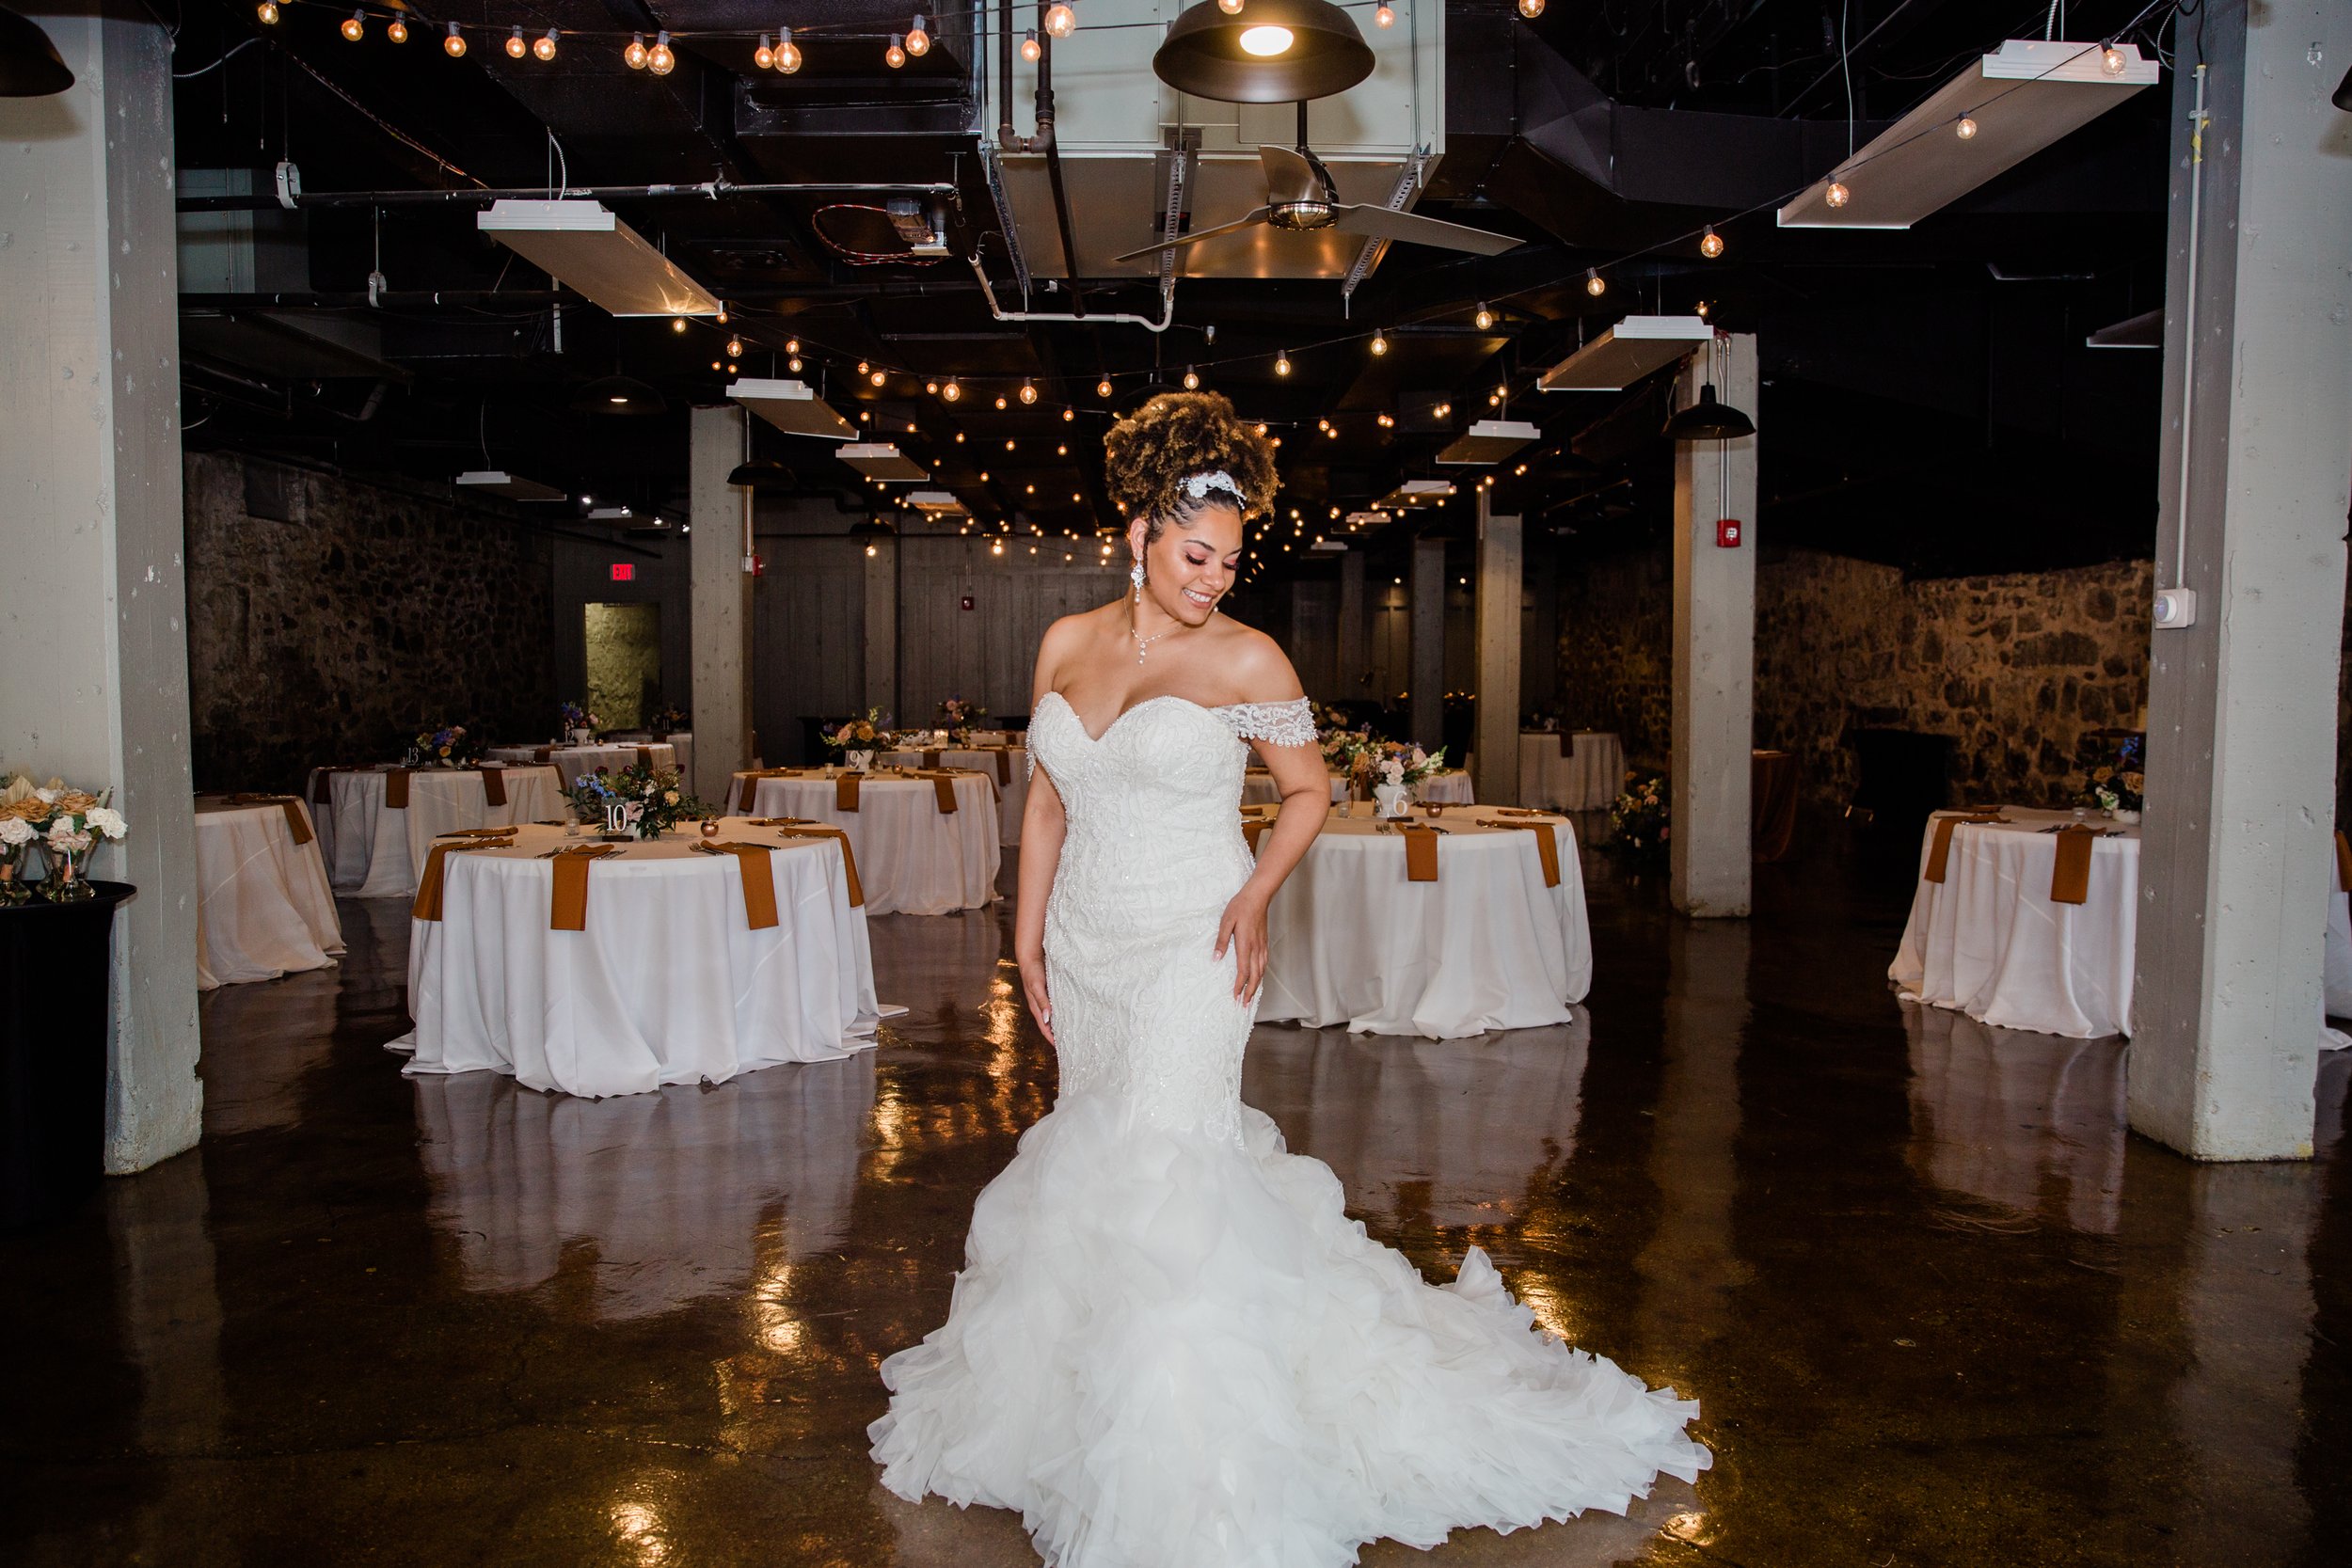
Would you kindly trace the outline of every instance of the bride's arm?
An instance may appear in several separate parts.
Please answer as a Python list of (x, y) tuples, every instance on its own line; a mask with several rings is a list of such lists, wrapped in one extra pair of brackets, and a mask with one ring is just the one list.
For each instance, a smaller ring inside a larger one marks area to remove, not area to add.
[[(1066, 829), (1066, 811), (1048, 773), (1037, 767), (1033, 750), (1028, 754), (1030, 776), (1022, 824), (1015, 914), (1015, 957), (1031, 1015), (1049, 1045), (1055, 1041), (1044, 958), (1046, 909)], [(1033, 681), (1032, 724), (1039, 704), (1052, 689), (1059, 645), (1064, 640), (1064, 623), (1055, 623), (1041, 641)]]
[[(1236, 998), (1249, 1003), (1255, 1000), (1266, 964), (1266, 912), (1272, 897), (1306, 853), (1327, 820), (1330, 802), (1328, 774), (1319, 747), (1311, 738), (1303, 744), (1278, 744), (1260, 737), (1254, 743), (1280, 796), (1280, 809), (1272, 832), (1260, 836), (1255, 871), (1224, 910), (1215, 951), (1221, 958), (1230, 940), (1236, 947)], [(1288, 659), (1269, 639), (1258, 639), (1262, 647), (1249, 684), (1251, 689), (1285, 692), (1289, 695), (1250, 699), (1257, 702), (1295, 703), (1304, 693)]]

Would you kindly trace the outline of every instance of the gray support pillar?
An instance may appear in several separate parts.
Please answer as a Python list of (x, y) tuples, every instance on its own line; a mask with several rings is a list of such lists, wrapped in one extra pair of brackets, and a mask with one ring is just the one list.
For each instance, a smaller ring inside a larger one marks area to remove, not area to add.
[[(2352, 245), (2352, 122), (2328, 97), (2352, 52), (2352, 17), (2340, 0), (2277, 0), (2250, 17), (2246, 0), (2211, 0), (2197, 27), (2181, 29), (2170, 200), (2157, 582), (2199, 594), (2194, 625), (2153, 632), (2148, 774), (2128, 1106), (2133, 1128), (2199, 1160), (2307, 1158), (2312, 1150), (2313, 1082), (2329, 860), (2347, 492), (2346, 435), (2352, 428), (2352, 345), (2342, 264)], [(2188, 118), (2198, 88), (2201, 48), (2206, 112), (2201, 165), (2192, 163)]]
[(0, 761), (93, 788), (112, 784), (130, 833), (97, 855), (94, 873), (139, 888), (116, 917), (104, 1161), (109, 1172), (139, 1170), (196, 1144), (201, 1120), (196, 975), (198, 895), (191, 788), (179, 380), (170, 40), (147, 13), (56, 15), (33, 8), (77, 82), (65, 95), (0, 101), (0, 144), (7, 148), (5, 231), (0, 251), (0, 505), (11, 548), (0, 594)]
[(914, 716), (898, 712), (898, 575), (899, 546), (897, 538), (869, 540), (864, 564), (864, 705), (880, 709), (895, 722), (913, 723)]
[(1475, 610), (1475, 690), (1477, 697), (1473, 752), (1479, 764), (1472, 786), (1481, 804), (1518, 804), (1518, 722), (1524, 590), (1521, 519), (1516, 515), (1495, 515), (1489, 511), (1489, 490), (1478, 494), (1478, 553)]
[(692, 408), (690, 428), (690, 514), (696, 526), (689, 553), (693, 712), (696, 768), (694, 794), (713, 803), (728, 799), (732, 772), (749, 766), (753, 758), (752, 706), (753, 579), (749, 571), (750, 533), (747, 492), (727, 484), (727, 476), (745, 455), (746, 413), (738, 405)]
[[(1677, 910), (1694, 916), (1745, 916), (1750, 911), (1752, 863), (1750, 782), (1753, 721), (1756, 437), (1726, 442), (1677, 443), (1675, 459), (1670, 895)], [(1691, 404), (1710, 374), (1722, 401), (1755, 416), (1759, 378), (1753, 335), (1721, 335), (1698, 355), (1677, 385), (1677, 406)], [(1741, 537), (1736, 548), (1719, 546), (1718, 524), (1726, 517), (1742, 521)]]
[(1413, 542), (1409, 592), (1410, 642), (1409, 704), (1411, 740), (1430, 750), (1442, 742), (1445, 623), (1445, 541), (1441, 538), (1418, 538)]
[(1341, 557), (1336, 645), (1335, 699), (1350, 711), (1362, 705), (1369, 697), (1376, 696), (1371, 680), (1370, 610), (1366, 594), (1366, 558), (1359, 545)]

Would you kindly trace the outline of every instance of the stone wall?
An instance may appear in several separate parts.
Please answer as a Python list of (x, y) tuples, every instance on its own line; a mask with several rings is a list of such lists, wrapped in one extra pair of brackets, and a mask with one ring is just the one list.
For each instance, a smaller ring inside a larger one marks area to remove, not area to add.
[(1578, 729), (1614, 731), (1622, 737), (1629, 766), (1664, 770), (1671, 752), (1671, 659), (1673, 593), (1670, 559), (1661, 551), (1616, 558), (1561, 570), (1558, 616), (1560, 657), (1555, 703), (1564, 724)]
[(473, 505), (215, 451), (186, 456), (186, 561), (194, 776), (199, 789), (295, 788), (312, 764), (397, 758), (405, 736), (424, 721), (452, 720), (498, 736), (544, 737), (553, 713), (551, 561), (548, 541), (508, 516)]

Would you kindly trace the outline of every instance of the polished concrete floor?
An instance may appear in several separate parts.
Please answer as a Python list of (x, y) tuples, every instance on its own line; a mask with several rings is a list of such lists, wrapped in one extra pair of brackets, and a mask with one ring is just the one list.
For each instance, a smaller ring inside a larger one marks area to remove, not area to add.
[[(407, 1082), (379, 1043), (403, 1029), (404, 908), (346, 901), (350, 958), (340, 970), (215, 992), (205, 1003), (206, 1137), (199, 1150), (107, 1189), (70, 1223), (0, 1240), (0, 1337), (10, 1361), (0, 1441), (0, 1561), (33, 1564), (953, 1565), (1034, 1564), (1014, 1520), (899, 1502), (876, 1487), (861, 1433), (884, 1402), (873, 1368), (942, 1317), (971, 1199), (1051, 1098), (1054, 1073), (1013, 984), (1008, 910), (873, 922), (883, 994), (912, 1008), (858, 1059), (598, 1103), (538, 1095), (489, 1075)], [(2010, 1034), (1898, 1007), (1882, 983), (1908, 889), (1851, 863), (1769, 868), (1754, 921), (1694, 927), (1665, 913), (1661, 888), (1587, 856), (1599, 979), (1575, 1025), (1448, 1043), (1264, 1027), (1252, 1044), (1247, 1094), (1339, 1174), (1366, 1226), (1436, 1274), (1477, 1242), (1549, 1326), (1699, 1401), (1717, 1466), (1693, 1488), (1670, 1481), (1635, 1512), (1508, 1536), (1460, 1531), (1433, 1564), (2313, 1564), (2352, 1554), (2352, 1166), (2338, 1145), (2346, 1063), (2323, 1069), (2317, 1163), (2199, 1169), (2123, 1132), (2122, 1045)], [(1364, 1561), (1401, 1564), (1422, 1555), (1381, 1544)]]

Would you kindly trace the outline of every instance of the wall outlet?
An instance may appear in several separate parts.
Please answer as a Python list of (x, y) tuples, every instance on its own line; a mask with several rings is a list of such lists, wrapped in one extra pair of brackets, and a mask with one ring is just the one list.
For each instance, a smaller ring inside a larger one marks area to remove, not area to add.
[(2159, 589), (2154, 595), (2153, 610), (2153, 626), (2158, 629), (2182, 629), (2195, 625), (2197, 610), (2197, 595), (2194, 591), (2184, 588)]

